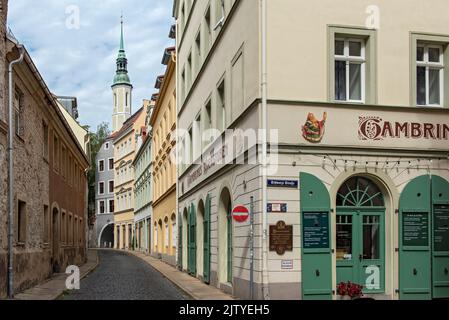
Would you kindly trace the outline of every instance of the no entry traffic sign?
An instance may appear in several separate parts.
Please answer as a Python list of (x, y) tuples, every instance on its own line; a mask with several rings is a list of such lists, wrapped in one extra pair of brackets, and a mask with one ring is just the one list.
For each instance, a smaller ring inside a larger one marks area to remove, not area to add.
[(246, 207), (242, 206), (238, 206), (233, 209), (232, 214), (234, 220), (239, 223), (242, 223), (248, 220), (249, 216), (249, 211)]

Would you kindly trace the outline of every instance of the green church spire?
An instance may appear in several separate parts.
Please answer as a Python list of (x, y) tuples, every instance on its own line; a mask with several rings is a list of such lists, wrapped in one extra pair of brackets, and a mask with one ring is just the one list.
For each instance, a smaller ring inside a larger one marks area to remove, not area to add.
[(124, 30), (123, 15), (121, 18), (121, 29), (120, 46), (118, 54), (117, 61), (116, 59), (117, 67), (116, 74), (114, 78), (113, 85), (111, 86), (121, 85), (125, 84), (126, 85), (131, 85), (130, 79), (128, 74), (127, 65), (127, 60), (124, 45)]

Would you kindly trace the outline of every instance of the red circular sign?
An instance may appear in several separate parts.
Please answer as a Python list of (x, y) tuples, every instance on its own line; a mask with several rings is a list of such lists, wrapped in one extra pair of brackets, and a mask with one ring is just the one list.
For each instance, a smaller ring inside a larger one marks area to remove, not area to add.
[(249, 212), (247, 208), (243, 206), (239, 206), (235, 207), (232, 213), (233, 218), (236, 222), (241, 223), (242, 223), (248, 220), (249, 214)]

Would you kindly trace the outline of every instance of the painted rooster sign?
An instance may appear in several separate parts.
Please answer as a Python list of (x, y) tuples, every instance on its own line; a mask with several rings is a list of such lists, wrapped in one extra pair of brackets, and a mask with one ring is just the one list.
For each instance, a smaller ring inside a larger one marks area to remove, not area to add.
[(319, 143), (323, 139), (325, 132), (325, 125), (327, 118), (327, 113), (325, 112), (324, 111), (323, 120), (319, 121), (315, 116), (313, 113), (309, 113), (308, 116), (307, 120), (305, 124), (302, 128), (303, 137), (308, 141), (314, 143)]

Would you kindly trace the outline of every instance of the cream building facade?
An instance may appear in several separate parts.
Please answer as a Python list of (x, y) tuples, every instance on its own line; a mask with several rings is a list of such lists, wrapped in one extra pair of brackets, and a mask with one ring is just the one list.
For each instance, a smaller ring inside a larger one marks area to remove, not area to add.
[(145, 123), (145, 111), (148, 105), (145, 105), (139, 110), (124, 123), (122, 129), (114, 135), (114, 167), (115, 171), (114, 176), (114, 188), (115, 204), (114, 221), (115, 225), (114, 238), (115, 248), (119, 249), (130, 250), (134, 247), (134, 235), (133, 231), (134, 227), (134, 172), (132, 167), (132, 163), (136, 154), (136, 144), (137, 140), (136, 135), (140, 134), (141, 130)]
[(176, 61), (175, 48), (169, 48), (165, 50), (163, 57), (163, 63), (166, 67), (165, 75), (158, 77), (155, 88), (159, 89), (159, 93), (156, 97), (156, 104), (150, 120), (150, 124), (153, 129), (152, 144), (153, 173), (152, 177), (153, 191), (153, 247), (152, 254), (157, 257), (170, 264), (175, 265), (176, 261), (177, 235), (178, 231), (177, 227), (176, 202), (176, 158), (174, 152), (176, 145), (175, 131), (176, 126)]
[[(174, 2), (174, 14), (177, 20), (178, 127), (187, 131), (179, 140), (180, 157), (185, 163), (179, 169), (178, 214), (183, 218), (179, 264), (189, 273), (240, 298), (248, 298), (250, 293), (250, 222), (238, 223), (232, 221), (231, 210), (238, 205), (249, 207), (253, 196), (255, 220), (255, 297), (277, 299), (339, 299), (338, 283), (350, 281), (363, 285), (365, 294), (376, 299), (428, 299), (449, 297), (449, 237), (447, 229), (449, 196), (449, 111), (447, 77), (449, 33), (445, 13), (449, 3), (437, 0), (427, 7), (419, 0), (372, 3), (371, 1), (327, 0), (316, 2), (251, 0), (179, 1)], [(255, 143), (248, 140), (253, 134), (248, 129), (274, 129), (267, 133), (270, 165), (265, 170), (262, 162), (265, 153), (263, 134)], [(210, 128), (219, 129), (215, 134), (202, 137)], [(286, 238), (276, 237), (276, 232), (285, 232)], [(225, 128), (232, 129), (232, 135), (225, 136)], [(253, 162), (255, 154), (260, 155), (259, 161)], [(243, 164), (228, 162), (243, 159)]]

